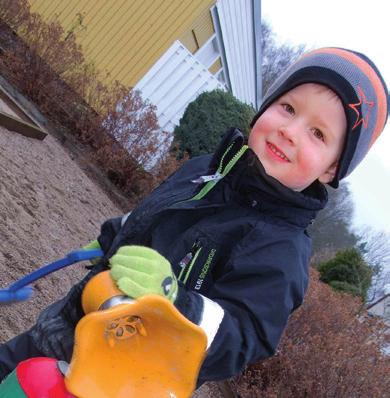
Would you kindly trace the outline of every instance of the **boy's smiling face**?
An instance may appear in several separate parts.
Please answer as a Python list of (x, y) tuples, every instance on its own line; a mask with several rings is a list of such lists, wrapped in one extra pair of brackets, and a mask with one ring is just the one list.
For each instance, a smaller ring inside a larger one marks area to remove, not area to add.
[(275, 178), (284, 185), (297, 191), (302, 191), (317, 179), (324, 183), (330, 182), (334, 177), (337, 167), (337, 163), (343, 147), (347, 126), (347, 122), (342, 103), (337, 95), (328, 88), (322, 85), (313, 83), (307, 83), (299, 86), (287, 92), (270, 105), (257, 120), (249, 136), (248, 145), (256, 154), (262, 163), (267, 174)]

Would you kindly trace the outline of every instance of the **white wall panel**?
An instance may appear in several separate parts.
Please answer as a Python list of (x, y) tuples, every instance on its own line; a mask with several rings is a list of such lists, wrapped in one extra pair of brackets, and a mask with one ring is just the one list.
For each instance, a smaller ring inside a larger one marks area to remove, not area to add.
[(140, 90), (143, 98), (147, 99), (157, 107), (157, 115), (161, 129), (165, 131), (172, 132), (182, 116), (187, 105), (199, 95), (203, 92), (218, 89), (226, 90), (225, 88), (208, 70), (205, 66), (196, 59), (179, 41), (175, 41), (174, 43), (153, 66), (140, 81), (136, 84), (135, 89)]
[(218, 0), (216, 4), (225, 51), (225, 55), (228, 66), (231, 87), (233, 94), (240, 100), (256, 107), (256, 95), (255, 44), (253, 20), (253, 9), (252, 0)]
[(220, 56), (220, 54), (217, 43), (216, 35), (214, 34), (194, 55), (206, 68), (210, 68), (214, 63)]

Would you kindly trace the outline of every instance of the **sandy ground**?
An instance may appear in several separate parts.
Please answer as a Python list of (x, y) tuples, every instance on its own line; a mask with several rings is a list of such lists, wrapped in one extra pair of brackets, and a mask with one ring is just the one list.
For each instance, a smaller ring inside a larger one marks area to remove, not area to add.
[[(83, 245), (98, 235), (101, 223), (107, 218), (121, 214), (122, 210), (112, 202), (98, 185), (92, 182), (54, 137), (48, 136), (42, 141), (31, 139), (1, 128), (0, 138), (0, 285), (4, 286), (30, 271), (46, 263), (50, 262)], [(28, 302), (0, 308), (0, 340), (4, 340), (25, 329), (33, 323), (40, 309), (61, 296), (85, 273), (83, 266), (79, 265), (59, 272), (37, 283), (34, 298)]]
[[(49, 135), (42, 141), (25, 137), (0, 127), (0, 287), (4, 287), (18, 278), (42, 265), (55, 260), (87, 243), (98, 235), (101, 223), (108, 218), (123, 214), (127, 209), (112, 200), (102, 185), (91, 179), (67, 149), (54, 137)], [(87, 272), (81, 264), (58, 272), (34, 284), (35, 292), (33, 299), (27, 302), (0, 307), (0, 343), (25, 330), (32, 325), (41, 309), (66, 293), (70, 287)], [(194, 395), (198, 398), (222, 397), (217, 386), (212, 384), (205, 386)]]

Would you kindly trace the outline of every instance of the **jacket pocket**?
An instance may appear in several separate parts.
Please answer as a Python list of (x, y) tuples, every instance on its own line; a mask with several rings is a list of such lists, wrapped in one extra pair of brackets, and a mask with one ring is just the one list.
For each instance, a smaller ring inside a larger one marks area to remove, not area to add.
[(178, 279), (189, 288), (198, 292), (202, 292), (207, 291), (212, 281), (211, 275), (211, 271), (215, 264), (217, 255), (217, 246), (211, 242), (204, 239), (199, 239), (194, 242), (191, 250), (180, 262), (181, 271), (180, 271)]

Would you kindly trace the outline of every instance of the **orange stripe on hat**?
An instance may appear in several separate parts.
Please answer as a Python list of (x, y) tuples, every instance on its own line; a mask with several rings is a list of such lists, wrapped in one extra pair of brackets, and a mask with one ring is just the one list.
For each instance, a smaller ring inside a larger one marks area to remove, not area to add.
[(337, 48), (324, 48), (312, 51), (303, 56), (319, 53), (325, 53), (334, 54), (339, 56), (356, 65), (368, 78), (375, 92), (377, 99), (377, 106), (378, 110), (375, 127), (370, 141), (369, 148), (375, 142), (384, 128), (387, 116), (387, 97), (382, 83), (376, 72), (365, 60), (354, 53)]

